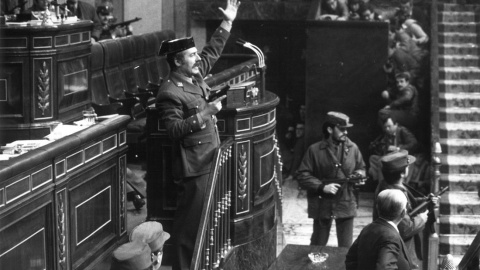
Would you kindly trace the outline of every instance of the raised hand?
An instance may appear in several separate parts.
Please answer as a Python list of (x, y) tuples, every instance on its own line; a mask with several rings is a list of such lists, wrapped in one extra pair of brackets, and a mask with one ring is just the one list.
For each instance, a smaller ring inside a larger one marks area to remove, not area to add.
[(227, 0), (227, 5), (225, 9), (219, 7), (219, 10), (223, 13), (224, 19), (225, 21), (230, 22), (230, 23), (234, 21), (236, 17), (238, 8), (240, 6), (241, 2), (236, 0)]

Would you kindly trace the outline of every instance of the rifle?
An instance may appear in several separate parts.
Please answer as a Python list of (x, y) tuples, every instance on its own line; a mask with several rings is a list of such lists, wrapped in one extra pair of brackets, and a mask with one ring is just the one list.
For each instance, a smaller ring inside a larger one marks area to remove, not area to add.
[(137, 17), (135, 19), (129, 20), (123, 22), (111, 24), (109, 27), (111, 31), (112, 30), (120, 26), (127, 26), (132, 23), (141, 20), (141, 18)]
[[(413, 216), (417, 214), (432, 202), (432, 198), (430, 196), (427, 201), (424, 202), (419, 205), (409, 213), (409, 216)], [(447, 185), (432, 197), (436, 197), (440, 196), (448, 190), (449, 188)]]
[(368, 178), (367, 176), (358, 175), (358, 176), (344, 178), (332, 179), (325, 179), (321, 180), (322, 182), (326, 184), (335, 183), (343, 184), (344, 183), (349, 183), (359, 185), (363, 185)]
[(9, 14), (13, 13), (15, 9), (20, 8), (21, 8), (29, 1), (24, 1), (14, 7), (8, 11), (8, 15)]

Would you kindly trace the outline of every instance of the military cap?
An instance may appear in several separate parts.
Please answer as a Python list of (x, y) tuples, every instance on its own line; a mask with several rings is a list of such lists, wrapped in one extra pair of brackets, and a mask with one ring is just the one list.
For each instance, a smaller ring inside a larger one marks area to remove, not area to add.
[(111, 270), (138, 270), (149, 269), (152, 264), (151, 255), (151, 251), (148, 245), (142, 242), (134, 241), (136, 242), (128, 242), (120, 246), (113, 251), (113, 258), (111, 266)]
[(349, 117), (342, 113), (332, 111), (327, 113), (326, 122), (333, 124), (339, 127), (344, 128), (352, 127), (354, 125), (350, 123), (349, 122)]
[(178, 39), (170, 40), (163, 41), (158, 52), (159, 56), (162, 56), (174, 53), (176, 53), (195, 47), (195, 43), (194, 42), (193, 37), (185, 37), (187, 38), (182, 38)]
[(390, 153), (384, 156), (380, 159), (382, 164), (382, 170), (388, 172), (393, 172), (400, 171), (404, 170), (407, 166), (415, 162), (416, 158), (410, 155), (408, 155), (408, 151), (404, 150), (400, 150), (400, 151)]
[(108, 15), (113, 12), (113, 6), (106, 4), (108, 5), (102, 5), (97, 7), (96, 13), (99, 14), (104, 15)]
[(137, 241), (142, 242), (149, 245), (152, 252), (161, 251), (166, 240), (170, 239), (170, 234), (164, 231), (161, 223), (154, 221), (146, 221), (136, 226), (132, 231), (130, 237), (130, 241)]

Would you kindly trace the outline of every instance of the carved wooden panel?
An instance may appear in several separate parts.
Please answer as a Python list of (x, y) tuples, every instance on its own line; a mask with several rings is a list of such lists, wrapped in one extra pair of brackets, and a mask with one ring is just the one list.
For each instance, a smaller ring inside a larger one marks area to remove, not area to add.
[(34, 120), (41, 120), (53, 118), (53, 92), (54, 94), (53, 83), (55, 78), (53, 76), (53, 68), (52, 57), (46, 58), (37, 58), (33, 59), (33, 79), (33, 87), (32, 92), (34, 93), (32, 98), (36, 101), (32, 103), (33, 117)]
[(69, 264), (69, 252), (68, 247), (69, 241), (68, 232), (69, 234), (68, 225), (68, 221), (67, 217), (68, 215), (67, 211), (68, 211), (66, 203), (66, 189), (64, 189), (57, 193), (56, 198), (56, 221), (55, 225), (57, 233), (57, 244), (56, 248), (57, 254), (57, 263), (59, 269), (67, 269), (67, 265)]
[(264, 199), (263, 197), (269, 191), (273, 181), (274, 177), (275, 151), (274, 136), (272, 135), (267, 137), (253, 142), (254, 147), (253, 160), (253, 182), (255, 183), (253, 189), (254, 195), (254, 204), (256, 204)]
[(90, 91), (88, 91), (89, 87), (89, 66), (88, 56), (80, 57), (72, 59), (68, 59), (58, 62), (58, 103), (60, 113), (66, 111), (70, 108), (81, 106), (89, 102)]
[(28, 68), (28, 64), (24, 63), (22, 60), (5, 63), (2, 63), (0, 67), (0, 119), (6, 117), (23, 118), (23, 104), (24, 98), (22, 90), (24, 86), (21, 83), (28, 85), (29, 81), (28, 78), (24, 78), (22, 74), (27, 71), (26, 68)]
[[(2, 269), (31, 269), (35, 270), (52, 269), (51, 252), (51, 248), (54, 242), (51, 236), (50, 230), (50, 226), (48, 221), (51, 213), (51, 204), (36, 205), (32, 204), (24, 210), (0, 220), (1, 227), (0, 234), (0, 265)], [(9, 220), (14, 220), (14, 223), (6, 224)]]
[(251, 168), (252, 168), (250, 156), (250, 141), (242, 141), (235, 144), (234, 159), (235, 167), (235, 184), (233, 188), (235, 191), (234, 193), (233, 206), (235, 210), (235, 215), (246, 213), (250, 211), (251, 185)]

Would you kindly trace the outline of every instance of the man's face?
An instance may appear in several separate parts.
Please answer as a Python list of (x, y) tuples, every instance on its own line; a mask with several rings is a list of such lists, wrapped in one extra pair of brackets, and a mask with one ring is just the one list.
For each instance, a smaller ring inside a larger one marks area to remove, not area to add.
[(305, 117), (306, 109), (305, 105), (301, 105), (299, 109), (299, 113), (301, 118), (303, 119)]
[(198, 74), (200, 73), (199, 66), (199, 62), (201, 59), (197, 52), (197, 49), (194, 47), (181, 52), (183, 56), (179, 62), (179, 60), (175, 60), (176, 63), (178, 68), (177, 67), (177, 72), (184, 75), (188, 77), (192, 77), (194, 74)]
[(397, 83), (397, 87), (400, 89), (403, 89), (408, 86), (408, 81), (404, 78), (398, 78), (396, 79)]
[(103, 25), (108, 25), (111, 20), (113, 19), (113, 15), (110, 13), (111, 14), (106, 14), (98, 13), (98, 17), (100, 21), (102, 24)]
[(337, 5), (337, 0), (326, 0), (326, 2), (327, 6), (328, 6), (332, 9), (336, 9)]
[(342, 127), (335, 126), (331, 131), (330, 135), (334, 141), (339, 142), (345, 142), (347, 137), (347, 135), (348, 133), (346, 128)]
[(304, 136), (304, 125), (302, 124), (297, 124), (296, 127), (295, 131), (296, 135), (296, 138), (300, 138)]
[(398, 123), (393, 123), (392, 119), (390, 118), (384, 123), (383, 127), (385, 132), (386, 133), (390, 135), (394, 135), (397, 129), (398, 125)]
[(367, 9), (362, 12), (362, 19), (366, 21), (373, 21), (374, 19), (374, 13), (373, 13), (369, 10)]
[(407, 3), (401, 4), (400, 8), (403, 13), (406, 14), (410, 14), (412, 8), (410, 3), (408, 1)]
[(72, 9), (77, 8), (78, 0), (67, 0), (67, 5), (69, 9)]

